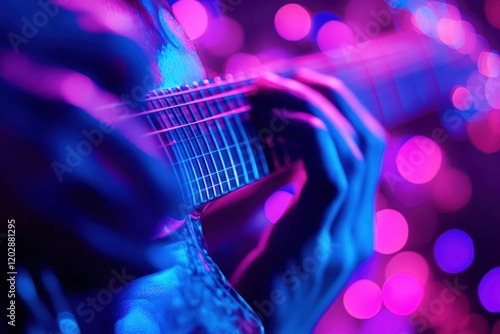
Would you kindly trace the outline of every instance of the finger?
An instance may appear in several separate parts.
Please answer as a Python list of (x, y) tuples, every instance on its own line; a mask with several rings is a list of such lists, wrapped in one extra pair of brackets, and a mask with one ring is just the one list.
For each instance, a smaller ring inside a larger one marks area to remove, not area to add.
[[(330, 101), (312, 88), (295, 80), (280, 77), (271, 73), (267, 73), (257, 84), (261, 91), (251, 102), (262, 108), (272, 106), (283, 109), (300, 110), (307, 112), (321, 119), (325, 124), (336, 145), (343, 165), (345, 170), (348, 174), (355, 169), (358, 162), (363, 160), (362, 154), (353, 139), (355, 132), (353, 128)], [(275, 101), (284, 101), (285, 105), (277, 106)]]
[[(338, 151), (339, 158), (349, 185), (346, 194), (346, 198), (335, 222), (331, 222), (329, 234), (333, 237), (347, 233), (357, 228), (362, 230), (367, 240), (371, 240), (372, 230), (371, 224), (362, 228), (359, 227), (356, 219), (359, 211), (363, 209), (364, 204), (358, 200), (365, 191), (363, 182), (366, 168), (362, 154), (353, 138), (356, 136), (356, 131), (348, 121), (334, 105), (324, 96), (310, 87), (294, 80), (285, 79), (269, 73), (259, 84), (267, 95), (260, 107), (264, 107), (278, 98), (282, 101), (290, 102), (294, 108), (301, 107), (322, 120), (326, 126), (331, 137)], [(281, 95), (276, 96), (277, 89)]]
[(44, 286), (52, 303), (52, 305), (57, 314), (70, 311), (69, 303), (65, 296), (62, 288), (58, 279), (53, 271), (49, 269), (44, 269), (41, 273), (41, 279)]
[(345, 85), (342, 81), (336, 78), (306, 69), (302, 69), (296, 74), (296, 79), (313, 87), (332, 101), (353, 127), (360, 139), (359, 146), (363, 154), (372, 153), (380, 156), (383, 152), (385, 145), (385, 131), (372, 114), (366, 109), (349, 89)]
[[(237, 282), (244, 276), (247, 280), (250, 276), (248, 270), (256, 257), (278, 261), (294, 257), (299, 250), (303, 250), (305, 245), (323, 231), (328, 232), (334, 219), (333, 218), (344, 200), (347, 187), (347, 180), (335, 145), (323, 122), (316, 117), (307, 113), (295, 112), (285, 112), (279, 117), (286, 117), (288, 123), (283, 132), (284, 138), (295, 143), (303, 160), (308, 179), (292, 208), (278, 222), (261, 240), (260, 246), (244, 260), (231, 279)], [(240, 286), (249, 286), (248, 284), (241, 282)]]
[(31, 275), (27, 270), (23, 268), (18, 271), (16, 286), (20, 297), (33, 316), (37, 325), (43, 327), (48, 332), (52, 331), (55, 325), (54, 320), (49, 310), (39, 296)]
[(275, 273), (294, 261), (310, 255), (310, 247), (316, 240), (318, 235), (328, 235), (330, 226), (344, 199), (347, 186), (347, 180), (334, 143), (324, 124), (317, 118), (307, 113), (292, 112), (285, 112), (279, 117), (287, 117), (288, 124), (283, 133), (286, 139), (296, 143), (303, 159), (308, 179), (293, 205), (276, 224), (263, 235), (257, 248), (250, 253), (240, 264), (231, 277), (231, 281), (243, 297), (259, 300), (268, 297), (262, 293), (275, 277), (266, 275)]
[(374, 204), (375, 196), (381, 169), (381, 163), (385, 145), (385, 134), (383, 128), (377, 121), (361, 104), (350, 90), (338, 79), (308, 70), (302, 70), (298, 72), (297, 77), (300, 81), (308, 84), (324, 94), (340, 107), (339, 109), (356, 130), (358, 143), (365, 159), (366, 168), (363, 177), (363, 189), (360, 189), (360, 195), (357, 199), (359, 204), (360, 209), (357, 220), (360, 223), (352, 224), (352, 232), (355, 236), (357, 240), (373, 240)]
[(370, 195), (376, 189), (380, 172), (382, 159), (385, 146), (385, 133), (383, 128), (371, 114), (361, 104), (354, 95), (340, 80), (309, 70), (302, 70), (298, 72), (297, 77), (302, 82), (306, 83), (321, 92), (328, 98), (338, 106), (340, 111), (352, 125), (356, 132), (356, 136), (358, 144), (367, 164), (367, 172), (365, 182), (368, 190), (363, 193)]

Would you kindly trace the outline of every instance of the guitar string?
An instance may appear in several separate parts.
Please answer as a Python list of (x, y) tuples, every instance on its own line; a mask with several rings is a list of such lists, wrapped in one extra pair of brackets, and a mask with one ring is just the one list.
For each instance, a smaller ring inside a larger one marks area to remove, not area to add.
[[(161, 139), (162, 143), (164, 138), (170, 141), (174, 139), (174, 133), (165, 133), (163, 136), (157, 136)], [(196, 195), (194, 191), (194, 187), (193, 189), (191, 184), (190, 187), (189, 193), (191, 196), (193, 205), (197, 203), (197, 200)], [(165, 123), (166, 120), (162, 117), (157, 117), (162, 115), (160, 114), (155, 117), (156, 121), (160, 123), (160, 126), (163, 122), (163, 126), (168, 126)], [(174, 146), (173, 151), (175, 156), (180, 157), (181, 155), (181, 151), (179, 146)], [(179, 169), (185, 176), (184, 179), (189, 179), (188, 171), (185, 168), (181, 170)], [(157, 101), (152, 101), (150, 102), (154, 105), (157, 103), (162, 104), (162, 100), (155, 100)], [(183, 197), (186, 201), (188, 201), (187, 196)], [(178, 169), (173, 165), (174, 171)], [(151, 122), (152, 121), (151, 117), (148, 116), (148, 120), (149, 118)], [(178, 177), (178, 181), (179, 180), (183, 179)], [(173, 138), (169, 138), (170, 135)]]
[[(250, 172), (247, 168), (246, 164), (242, 157), (241, 146), (237, 146), (236, 149), (236, 156), (238, 157), (233, 157), (234, 161), (239, 159), (243, 167), (244, 171), (244, 179), (247, 184), (253, 180), (251, 177)], [(224, 121), (226, 130), (228, 128), (229, 135), (233, 141), (233, 142), (237, 142), (234, 137), (235, 137), (234, 129), (227, 124), (227, 118), (223, 117), (222, 121)], [(216, 103), (215, 106), (219, 112), (219, 114), (224, 114), (224, 108), (223, 99), (220, 103)], [(227, 136), (220, 136), (224, 139), (224, 144), (227, 145)], [(221, 129), (221, 124), (216, 120), (218, 128)], [(219, 87), (214, 87), (213, 90), (218, 89), (222, 89)], [(215, 91), (215, 93), (222, 93), (222, 91)]]
[[(189, 104), (194, 104), (204, 102), (211, 100), (227, 98), (250, 92), (254, 89), (252, 88), (246, 88), (248, 89), (236, 90), (228, 91), (223, 94), (218, 94), (211, 97), (205, 97), (196, 101), (189, 102)], [(334, 72), (337, 71), (349, 70), (351, 75), (354, 75), (362, 73), (369, 73), (369, 77), (373, 78), (373, 77), (377, 75), (370, 72), (366, 72), (367, 65), (366, 62), (360, 61), (364, 66), (355, 68), (349, 67), (343, 69), (332, 64), (327, 65), (329, 66), (324, 66), (325, 71), (329, 70)], [(170, 105), (163, 108), (159, 108), (145, 111), (137, 113), (132, 113), (122, 117), (130, 117), (141, 116), (149, 114), (153, 114), (162, 111), (172, 109), (178, 107), (177, 105)], [(173, 96), (173, 94), (168, 94), (160, 93), (164, 94), (157, 97), (159, 99), (166, 99)], [(376, 59), (380, 62), (384, 62), (386, 61), (382, 55)], [(409, 66), (401, 68), (414, 68), (413, 73), (417, 72), (414, 66), (410, 66), (410, 64), (405, 64)], [(394, 71), (400, 69), (400, 68), (395, 69), (393, 67), (391, 73), (394, 77)], [(184, 92), (178, 94), (192, 93), (189, 89)], [(228, 82), (224, 82), (218, 86), (228, 85)], [(376, 66), (370, 66), (369, 69), (376, 69)], [(430, 58), (428, 55), (421, 58)], [(211, 88), (207, 88), (203, 90), (207, 90)], [(203, 120), (196, 120), (199, 122)], [(420, 58), (416, 60), (421, 60)], [(367, 75), (365, 74), (363, 77)], [(197, 92), (201, 92), (201, 90)]]
[[(211, 172), (195, 178), (186, 180), (182, 183), (185, 185), (190, 184), (188, 183), (194, 184), (194, 183), (198, 184), (197, 181), (201, 180), (206, 181), (205, 180), (210, 180), (213, 184), (207, 184), (208, 187), (213, 187), (217, 185), (221, 185), (225, 182), (229, 184), (229, 181), (218, 178), (222, 181), (218, 182), (214, 182), (214, 178), (210, 176), (219, 176), (225, 171), (219, 170), (220, 171)], [(243, 163), (237, 163), (233, 165), (236, 170), (235, 174), (238, 179), (244, 176)], [(181, 162), (177, 162), (176, 165), (180, 165), (182, 166), (187, 162), (183, 161)], [(200, 159), (200, 157), (196, 157), (194, 158), (189, 158), (193, 160)], [(235, 148), (239, 145), (237, 144), (231, 146), (231, 148)], [(251, 180), (247, 183), (243, 184), (244, 185), (256, 180)], [(239, 169), (240, 165), (242, 170), (240, 172)]]
[(250, 111), (252, 106), (247, 105), (246, 106), (228, 111), (224, 113), (212, 115), (200, 120), (169, 127), (167, 128), (150, 132), (147, 132), (143, 135), (150, 136), (179, 129), (184, 127), (193, 125), (230, 116), (236, 114), (244, 113)]
[[(208, 101), (220, 99), (233, 95), (249, 93), (255, 90), (254, 86), (249, 85), (249, 86), (238, 89), (225, 93), (216, 94), (208, 96), (206, 96), (195, 101), (185, 102), (180, 103), (171, 105), (169, 104), (163, 108), (142, 111), (140, 112), (123, 115), (122, 118), (128, 118), (142, 116), (155, 113), (160, 111), (164, 111), (196, 103), (208, 102)], [(156, 99), (163, 99), (174, 98), (181, 94), (176, 94), (168, 93), (163, 96)], [(149, 100), (145, 99), (144, 101), (146, 102)], [(185, 93), (189, 91), (185, 91)]]
[[(170, 153), (166, 147), (164, 147), (165, 153), (170, 163), (173, 167), (174, 173), (178, 181), (179, 180), (181, 179), (178, 170), (172, 165), (174, 164), (173, 157)], [(184, 202), (188, 202), (188, 199), (185, 191), (183, 187), (180, 187), (181, 194), (181, 198), (183, 198)], [(165, 145), (166, 144), (164, 138), (161, 138), (164, 136), (158, 136), (159, 141), (161, 145)], [(154, 129), (155, 127), (151, 118), (147, 117), (149, 123), (152, 128)], [(166, 138), (167, 134), (165, 134)]]
[[(223, 145), (226, 146), (228, 145), (225, 136), (222, 135), (222, 130), (219, 123), (215, 120), (213, 122), (217, 128), (218, 131), (215, 131), (214, 136), (215, 138), (218, 134), (218, 136), (222, 141)], [(233, 156), (229, 150), (225, 153), (228, 155), (229, 161), (230, 159), (229, 165), (230, 169), (232, 166), (233, 173), (236, 177), (237, 174), (235, 166), (235, 160)], [(214, 102), (210, 100), (209, 101), (205, 101), (203, 102), (207, 108), (207, 109), (211, 116), (215, 116), (214, 113), (215, 109), (210, 105), (209, 106), (209, 102)], [(222, 155), (224, 151), (222, 151), (218, 140), (216, 140), (215, 143), (217, 147), (218, 150), (221, 150), (221, 155)], [(201, 91), (199, 92), (202, 97), (206, 97), (205, 92)], [(238, 189), (240, 186), (240, 181), (237, 177), (236, 179)], [(245, 176), (245, 179), (247, 179), (247, 176)]]
[[(171, 127), (170, 129), (175, 129), (182, 126), (186, 126), (193, 125), (200, 122), (205, 121), (207, 121), (211, 119), (211, 117), (221, 117), (230, 116), (231, 114), (243, 112), (247, 110), (247, 109), (251, 107), (249, 106), (248, 105), (241, 109), (238, 108), (236, 109), (229, 110), (223, 114), (221, 114), (214, 116), (209, 117), (203, 120), (191, 123), (189, 123), (183, 124), (179, 126)], [(156, 134), (160, 132), (166, 131), (170, 130), (169, 129), (165, 129), (160, 131), (159, 132), (155, 132), (149, 134)]]
[[(184, 159), (183, 156), (188, 157), (189, 153), (187, 147), (186, 142), (181, 139), (180, 132), (174, 131), (170, 133), (172, 133), (172, 137), (175, 137), (175, 140), (182, 144), (183, 150), (178, 149), (178, 153), (177, 158)], [(184, 165), (182, 166), (185, 173), (187, 179), (195, 178), (197, 174), (195, 166), (193, 161), (188, 161), (188, 166)], [(193, 200), (195, 204), (198, 203), (196, 196), (197, 194), (200, 197), (199, 202), (203, 202), (204, 200), (201, 190), (200, 185), (196, 184), (192, 186), (198, 187), (199, 192), (195, 192), (196, 188), (191, 186), (191, 190), (193, 193)], [(164, 111), (162, 111), (159, 116), (162, 117), (162, 116), (169, 120), (170, 126), (175, 124), (174, 119), (172, 113), (168, 113)], [(158, 100), (161, 104), (165, 104), (167, 101), (160, 99)], [(179, 149), (180, 145), (177, 146)]]
[[(206, 150), (209, 150), (209, 145), (207, 140), (200, 128), (199, 129), (201, 135), (197, 136), (195, 134), (194, 127), (188, 127), (193, 135), (192, 140), (196, 142), (200, 150), (199, 154), (203, 154), (204, 150), (201, 143), (202, 142), (199, 140), (200, 136), (203, 140), (204, 145), (205, 143)], [(217, 171), (216, 163), (213, 155), (213, 151), (208, 153), (209, 159), (205, 156), (203, 158), (205, 162), (206, 167), (209, 172), (213, 171)], [(189, 111), (185, 114), (189, 114), (195, 119), (196, 119), (194, 111), (191, 104), (186, 109)], [(221, 194), (223, 193), (222, 184), (222, 180), (217, 173), (218, 182), (221, 186)], [(188, 102), (187, 95), (183, 94), (185, 95), (181, 95), (185, 102)], [(214, 195), (215, 197), (219, 196), (214, 187)], [(209, 164), (209, 160), (213, 164), (211, 165)]]
[[(200, 137), (206, 138), (204, 133), (203, 135), (202, 133), (202, 136)], [(226, 100), (222, 100), (227, 104), (228, 101)], [(393, 68), (389, 66), (388, 66), (392, 71)], [(393, 77), (394, 77), (394, 73), (391, 73)], [(377, 92), (378, 95), (380, 95), (380, 92)], [(387, 68), (387, 64), (386, 62), (386, 66)], [(205, 102), (205, 104), (209, 104), (207, 103)], [(373, 84), (372, 87), (374, 86)], [(238, 94), (233, 94), (236, 95)], [(230, 95), (225, 95), (228, 96)], [(162, 97), (164, 97), (163, 95)], [(160, 96), (159, 98), (161, 98)], [(187, 123), (186, 125), (188, 125)], [(239, 118), (238, 119), (239, 121)]]
[[(226, 162), (222, 154), (222, 151), (218, 149), (217, 140), (213, 132), (209, 130), (208, 124), (202, 123), (197, 123), (196, 125), (202, 135), (206, 138), (207, 134), (211, 141), (211, 145), (209, 143), (207, 148), (216, 154), (212, 154), (214, 166), (218, 170), (222, 169), (224, 173), (226, 180), (230, 180), (229, 171), (229, 166), (226, 166)], [(197, 108), (199, 109), (201, 114), (206, 117), (204, 109), (201, 104), (197, 104)], [(230, 182), (227, 183), (228, 191), (232, 191), (232, 187)], [(197, 98), (196, 97), (193, 93), (193, 98)], [(214, 158), (218, 157), (218, 161)], [(205, 129), (202, 128), (202, 124), (203, 125)], [(208, 137), (206, 142), (208, 143)], [(211, 150), (211, 146), (214, 148)], [(204, 106), (207, 108), (207, 105)]]
[[(237, 126), (237, 130), (240, 134), (244, 141), (246, 151), (250, 157), (250, 163), (251, 163), (255, 178), (255, 180), (259, 179), (262, 175), (259, 175), (259, 171), (255, 157), (255, 155), (250, 145), (249, 138), (250, 137), (247, 133), (247, 130), (250, 131), (250, 127), (243, 127), (242, 121), (240, 117), (235, 117), (235, 122)], [(241, 106), (247, 104), (243, 97), (243, 95), (238, 95), (233, 97), (237, 106)], [(224, 104), (230, 109), (229, 103), (229, 99), (223, 101)], [(248, 118), (247, 122), (250, 120)], [(243, 114), (246, 115), (248, 114)]]
[[(223, 114), (220, 114), (216, 116), (222, 117), (229, 116), (233, 115), (232, 111), (240, 111), (239, 108), (237, 108), (235, 109), (229, 110), (229, 111)], [(200, 122), (192, 122), (194, 123), (188, 123), (182, 125), (184, 126), (190, 126)], [(180, 126), (175, 126), (177, 127), (171, 127), (174, 129), (178, 128)], [(207, 121), (211, 119), (212, 118), (206, 118)], [(196, 136), (193, 138), (198, 138), (201, 136)], [(227, 104), (227, 100), (226, 100), (223, 102)], [(200, 135), (203, 136), (205, 136), (205, 134)], [(249, 107), (248, 105), (244, 107)], [(189, 138), (185, 139), (188, 140)]]
[[(251, 150), (250, 146), (259, 146), (260, 150), (258, 148), (257, 150), (262, 153), (261, 145), (257, 137), (252, 137), (242, 133), (243, 129), (239, 129), (243, 140), (241, 143), (237, 138), (232, 139), (239, 145), (245, 145), (246, 149), (241, 151), (245, 157), (241, 157), (245, 161), (249, 161), (245, 159), (247, 157), (251, 159), (254, 155), (252, 150)], [(193, 141), (199, 141), (200, 137), (206, 140), (206, 137), (210, 134), (200, 129), (200, 135), (196, 135), (187, 137), (185, 139), (181, 139), (181, 142), (189, 142), (191, 145)], [(216, 147), (215, 149), (211, 148), (207, 142), (207, 149), (211, 151), (208, 154), (212, 155), (215, 151), (221, 149)], [(172, 142), (168, 143), (162, 144), (166, 146), (171, 146), (178, 143), (181, 144), (180, 142)], [(207, 155), (207, 152), (206, 154), (199, 155), (195, 154), (194, 158)], [(233, 119), (238, 120), (240, 115), (234, 115)], [(188, 127), (200, 124), (190, 124)], [(226, 127), (227, 125), (231, 129), (231, 125), (226, 123)], [(263, 174), (267, 175), (268, 171)], [(236, 126), (237, 130), (240, 126)], [(230, 144), (228, 147), (232, 147)], [(243, 125), (240, 123), (241, 127)]]
[[(190, 159), (190, 163), (193, 168), (194, 178), (198, 177), (198, 175), (203, 175), (204, 171), (199, 159), (195, 159), (196, 165), (192, 162), (194, 161)], [(176, 119), (178, 123), (182, 123), (181, 118), (182, 117), (186, 118), (183, 112), (175, 112), (180, 110), (175, 107), (170, 114)], [(185, 147), (189, 147), (190, 150), (196, 155), (194, 148), (193, 141), (184, 140), (183, 145)], [(206, 191), (206, 196), (205, 200), (210, 200), (211, 196), (208, 190), (208, 188), (205, 180), (203, 180), (204, 184), (204, 188)], [(181, 130), (184, 135), (186, 139), (190, 137), (186, 129), (186, 127), (182, 127)], [(187, 155), (192, 155), (190, 151), (186, 151)], [(200, 193), (201, 200), (203, 200), (202, 194)], [(177, 101), (177, 96), (173, 98)], [(201, 191), (199, 183), (198, 187)]]

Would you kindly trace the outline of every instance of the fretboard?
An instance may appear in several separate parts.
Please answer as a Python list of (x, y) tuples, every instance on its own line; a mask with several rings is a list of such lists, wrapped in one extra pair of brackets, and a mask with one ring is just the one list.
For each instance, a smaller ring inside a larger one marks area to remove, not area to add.
[[(184, 202), (188, 207), (195, 207), (256, 181), (278, 169), (287, 167), (294, 159), (280, 135), (262, 136), (262, 131), (258, 132), (250, 115), (251, 106), (246, 98), (255, 90), (254, 83), (256, 76), (226, 76), (175, 88), (150, 92), (138, 115), (147, 117), (151, 125), (150, 134), (158, 138), (182, 186)], [(286, 76), (291, 74), (295, 69), (305, 67), (338, 77), (352, 90), (366, 107), (387, 127), (395, 126), (428, 112), (450, 107), (450, 93), (455, 85), (464, 84), (475, 66), (469, 57), (461, 54), (424, 36), (407, 33), (387, 36), (365, 43), (362, 47), (336, 51), (328, 55), (320, 54), (298, 58), (292, 61), (281, 62), (268, 66), (274, 71)]]

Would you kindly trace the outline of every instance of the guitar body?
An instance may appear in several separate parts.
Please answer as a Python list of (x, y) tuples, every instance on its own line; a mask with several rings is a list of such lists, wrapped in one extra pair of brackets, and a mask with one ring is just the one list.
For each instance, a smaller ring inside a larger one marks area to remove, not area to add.
[[(201, 228), (200, 216), (192, 214), (177, 224), (176, 229), (163, 239), (158, 240), (156, 247), (164, 249), (159, 251), (155, 250), (155, 262), (164, 269), (153, 274), (139, 278), (130, 283), (121, 301), (123, 308), (131, 310), (128, 314), (134, 314), (138, 317), (132, 321), (124, 321), (117, 324), (118, 332), (126, 332), (131, 329), (119, 326), (132, 323), (155, 332), (187, 334), (194, 333), (229, 333), (258, 334), (263, 333), (263, 327), (257, 316), (247, 304), (230, 285), (210, 256), (206, 248)], [(158, 256), (164, 252), (165, 258)]]

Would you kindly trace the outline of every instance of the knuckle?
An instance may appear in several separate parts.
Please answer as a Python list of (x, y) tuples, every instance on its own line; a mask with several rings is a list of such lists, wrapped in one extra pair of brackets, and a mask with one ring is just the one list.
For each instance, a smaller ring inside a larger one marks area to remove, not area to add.
[(344, 91), (346, 88), (345, 84), (341, 80), (336, 77), (328, 77), (328, 78), (325, 83), (325, 85), (329, 87), (330, 90), (332, 90), (332, 93), (336, 93)]

